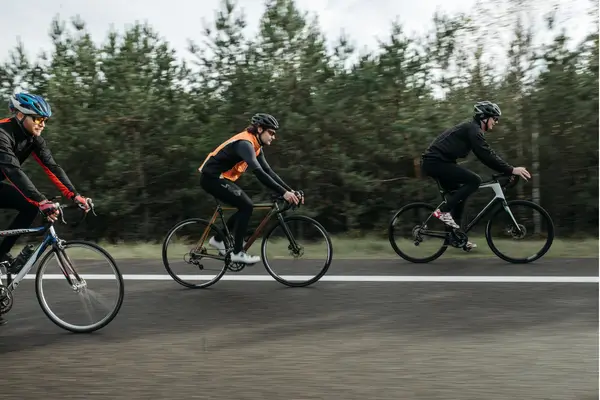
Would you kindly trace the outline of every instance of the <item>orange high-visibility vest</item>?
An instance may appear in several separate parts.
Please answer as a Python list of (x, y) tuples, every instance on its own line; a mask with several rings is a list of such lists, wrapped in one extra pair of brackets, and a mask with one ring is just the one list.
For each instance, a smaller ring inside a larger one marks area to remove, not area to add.
[[(261, 147), (256, 136), (248, 131), (244, 131), (235, 135), (220, 145), (208, 155), (202, 164), (198, 169), (201, 173), (203, 167), (211, 156), (212, 157), (218, 153), (222, 148), (231, 143), (240, 140), (246, 140), (252, 143), (256, 156), (258, 157), (261, 151)], [(228, 171), (221, 173), (220, 178), (224, 178), (235, 182), (246, 170), (248, 166), (246, 162), (242, 160), (235, 165)]]

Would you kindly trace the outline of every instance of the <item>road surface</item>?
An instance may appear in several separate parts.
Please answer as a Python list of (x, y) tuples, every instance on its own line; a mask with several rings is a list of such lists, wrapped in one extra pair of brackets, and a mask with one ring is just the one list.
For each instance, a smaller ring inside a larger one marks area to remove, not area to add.
[[(103, 330), (85, 336), (64, 332), (45, 317), (36, 301), (32, 280), (25, 280), (17, 290), (14, 309), (7, 315), (8, 323), (0, 328), (1, 399), (12, 399), (295, 399), (446, 399), (536, 399), (579, 400), (598, 399), (598, 259), (548, 260), (525, 266), (513, 266), (498, 260), (448, 260), (417, 266), (398, 259), (378, 262), (335, 260), (327, 277), (333, 280), (320, 282), (309, 288), (287, 288), (271, 279), (259, 281), (221, 281), (209, 289), (194, 290), (183, 288), (168, 278), (158, 261), (119, 262), (126, 279), (126, 296), (120, 315)], [(336, 281), (335, 276), (403, 277), (397, 281)], [(266, 275), (264, 267), (257, 265), (231, 277)], [(553, 277), (556, 282), (519, 282), (519, 277)], [(446, 282), (428, 282), (427, 278), (445, 277)], [(564, 277), (577, 277), (569, 282), (559, 282)], [(416, 282), (402, 281), (419, 276)]]

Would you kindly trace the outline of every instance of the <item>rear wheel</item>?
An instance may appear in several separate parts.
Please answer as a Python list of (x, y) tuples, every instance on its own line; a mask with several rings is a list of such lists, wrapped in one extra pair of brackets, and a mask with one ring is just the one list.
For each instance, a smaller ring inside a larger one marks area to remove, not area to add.
[(389, 223), (388, 232), (388, 237), (391, 245), (394, 250), (399, 256), (408, 261), (415, 263), (428, 263), (440, 257), (447, 250), (447, 243), (445, 237), (447, 228), (443, 222), (432, 216), (436, 208), (426, 203), (417, 202), (406, 205), (396, 212)]
[(205, 220), (197, 218), (192, 218), (177, 223), (167, 234), (163, 243), (162, 256), (164, 266), (168, 273), (177, 283), (189, 288), (206, 288), (218, 282), (226, 272), (225, 256), (220, 254), (219, 250), (209, 244), (211, 238), (220, 236), (226, 249), (230, 247), (229, 240), (216, 225), (212, 224)]

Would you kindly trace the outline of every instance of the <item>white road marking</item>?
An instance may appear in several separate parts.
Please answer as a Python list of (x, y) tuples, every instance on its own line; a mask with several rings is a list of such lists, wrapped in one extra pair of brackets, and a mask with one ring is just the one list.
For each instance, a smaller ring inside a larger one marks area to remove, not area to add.
[[(589, 276), (421, 276), (375, 275), (371, 276), (357, 275), (327, 275), (321, 278), (320, 282), (437, 282), (466, 283), (599, 283), (599, 277)], [(224, 281), (275, 281), (270, 275), (242, 275), (226, 274), (220, 279)], [(154, 281), (173, 280), (168, 274), (124, 274), (124, 280), (142, 281)], [(83, 274), (83, 279), (94, 280), (103, 280), (114, 279), (114, 275), (106, 274)], [(184, 280), (210, 280), (215, 275), (181, 275), (180, 278)], [(293, 280), (308, 280), (312, 276), (294, 275), (283, 275), (284, 279)], [(43, 279), (64, 279), (63, 274), (45, 274)], [(27, 274), (24, 279), (35, 279), (35, 274)]]

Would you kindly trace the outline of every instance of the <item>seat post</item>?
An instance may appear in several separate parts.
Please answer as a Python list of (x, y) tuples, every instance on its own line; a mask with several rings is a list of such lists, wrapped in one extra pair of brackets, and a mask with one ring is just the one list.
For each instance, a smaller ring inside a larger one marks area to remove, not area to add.
[(433, 178), (435, 181), (437, 185), (439, 193), (440, 193), (442, 199), (442, 203), (438, 206), (438, 208), (440, 207), (447, 202), (447, 200), (446, 195), (447, 195), (446, 191), (445, 191), (437, 178)]

